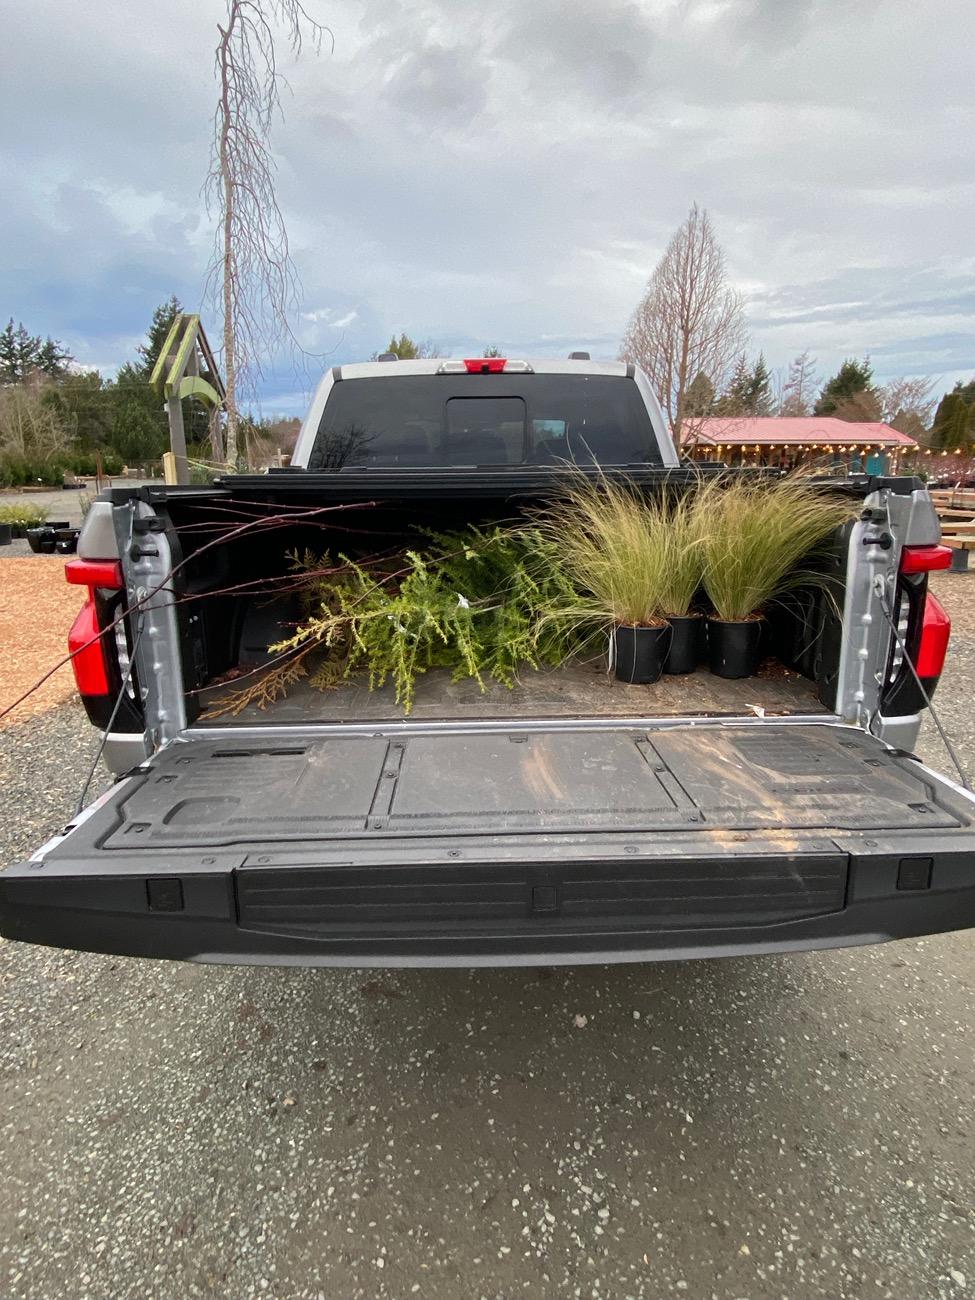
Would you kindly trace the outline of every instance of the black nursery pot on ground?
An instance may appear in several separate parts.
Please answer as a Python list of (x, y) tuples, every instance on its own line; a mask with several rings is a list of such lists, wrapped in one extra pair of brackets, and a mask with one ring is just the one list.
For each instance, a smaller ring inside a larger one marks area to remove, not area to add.
[(672, 616), (669, 619), (671, 633), (664, 663), (664, 672), (673, 675), (690, 673), (696, 669), (704, 657), (705, 639), (705, 619), (699, 615)]
[(649, 684), (657, 681), (661, 676), (670, 630), (667, 622), (656, 626), (617, 625), (614, 630), (615, 674), (617, 680), (632, 684)]
[(55, 551), (60, 554), (72, 554), (76, 553), (80, 529), (67, 527), (55, 529)]
[(712, 617), (708, 619), (708, 656), (710, 672), (717, 676), (730, 679), (737, 679), (753, 676), (759, 665), (763, 622), (760, 617), (739, 621), (727, 621)]
[(35, 553), (53, 553), (55, 544), (54, 531), (47, 526), (42, 526), (35, 528), (27, 529), (27, 538), (31, 551)]
[(12, 525), (8, 523), (0, 523), (0, 546), (11, 544), (12, 536)]

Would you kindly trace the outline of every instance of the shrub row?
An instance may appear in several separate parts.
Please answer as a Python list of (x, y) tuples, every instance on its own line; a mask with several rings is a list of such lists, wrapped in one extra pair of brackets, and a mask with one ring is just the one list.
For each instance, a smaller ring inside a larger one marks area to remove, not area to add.
[[(70, 452), (50, 461), (38, 461), (23, 457), (15, 453), (0, 454), (0, 487), (17, 487), (43, 485), (53, 487), (61, 487), (65, 474), (93, 476), (97, 473), (97, 462), (94, 453), (84, 452)], [(102, 452), (102, 469), (106, 475), (115, 475), (121, 473), (123, 466), (122, 458), (112, 451)]]

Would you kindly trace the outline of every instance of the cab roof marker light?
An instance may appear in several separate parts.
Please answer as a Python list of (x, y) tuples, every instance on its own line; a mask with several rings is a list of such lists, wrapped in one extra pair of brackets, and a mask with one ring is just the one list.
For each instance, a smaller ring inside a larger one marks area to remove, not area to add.
[(468, 373), (499, 373), (504, 371), (507, 365), (507, 359), (500, 357), (487, 357), (483, 358), (465, 358), (463, 363)]
[(461, 360), (443, 360), (435, 372), (439, 375), (468, 373), (472, 374), (505, 373), (533, 374), (535, 369), (525, 360), (509, 360), (505, 358), (469, 358)]

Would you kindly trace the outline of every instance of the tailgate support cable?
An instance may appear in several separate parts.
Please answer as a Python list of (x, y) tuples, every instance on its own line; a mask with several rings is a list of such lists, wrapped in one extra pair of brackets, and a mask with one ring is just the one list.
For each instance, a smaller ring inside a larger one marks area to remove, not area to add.
[(106, 746), (113, 725), (117, 716), (133, 673), (136, 656), (144, 631), (144, 621), (141, 610), (138, 615), (137, 631), (134, 638), (127, 669), (123, 676), (117, 696), (83, 786), (76, 806), (71, 818), (73, 822), (84, 809), (86, 799), (99, 762)]
[(971, 792), (972, 787), (958, 756), (941, 723), (939, 716), (927, 691), (919, 676), (898, 628), (886, 596), (886, 591), (881, 589), (882, 583), (878, 583), (878, 593), (882, 611), (890, 626), (898, 646), (920, 692), (946, 750), (959, 775), (960, 782), (964, 789)]

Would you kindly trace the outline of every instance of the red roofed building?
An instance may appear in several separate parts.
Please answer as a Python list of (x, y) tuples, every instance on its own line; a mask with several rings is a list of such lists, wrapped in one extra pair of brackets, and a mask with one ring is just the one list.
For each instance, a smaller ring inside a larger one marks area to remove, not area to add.
[(781, 466), (786, 469), (805, 462), (834, 466), (839, 469), (876, 473), (895, 472), (901, 455), (918, 453), (918, 444), (913, 438), (879, 422), (850, 422), (830, 417), (770, 418), (711, 417), (684, 422), (684, 446), (696, 459)]

